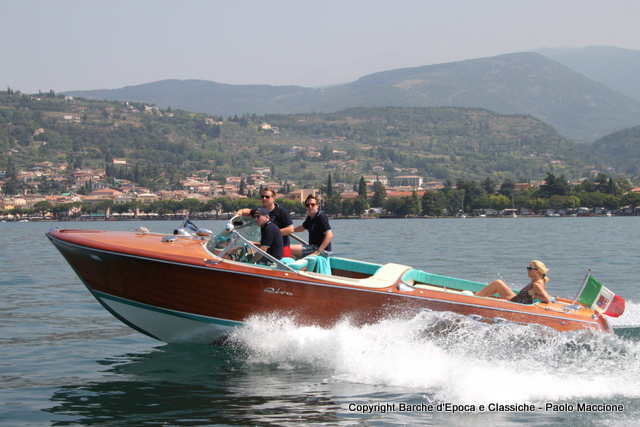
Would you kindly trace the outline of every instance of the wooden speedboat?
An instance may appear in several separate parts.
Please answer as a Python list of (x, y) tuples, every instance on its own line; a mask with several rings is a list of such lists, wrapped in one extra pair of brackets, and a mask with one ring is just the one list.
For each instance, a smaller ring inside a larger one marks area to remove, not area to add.
[(551, 303), (519, 304), (491, 297), (477, 297), (472, 294), (483, 287), (483, 283), (443, 276), (395, 263), (378, 264), (337, 257), (309, 257), (293, 262), (275, 260), (251, 243), (259, 240), (260, 230), (249, 217), (236, 217), (227, 223), (225, 229), (213, 236), (206, 230), (200, 230), (190, 222), (172, 234), (154, 234), (143, 228), (133, 232), (51, 229), (46, 234), (98, 301), (119, 320), (142, 333), (165, 342), (192, 341), (212, 341), (225, 335), (252, 315), (278, 313), (293, 317), (298, 324), (328, 327), (347, 317), (355, 324), (374, 323), (390, 316), (413, 316), (422, 311), (449, 311), (488, 323), (514, 322), (524, 324), (538, 324), (562, 331), (586, 329), (609, 332), (611, 328), (605, 318), (597, 311), (561, 298)]

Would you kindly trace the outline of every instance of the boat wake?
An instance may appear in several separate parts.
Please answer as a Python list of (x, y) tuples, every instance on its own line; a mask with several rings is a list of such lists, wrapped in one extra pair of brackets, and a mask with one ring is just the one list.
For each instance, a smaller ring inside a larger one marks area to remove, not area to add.
[(538, 326), (510, 324), (488, 325), (455, 314), (429, 312), (418, 315), (412, 319), (389, 319), (376, 324), (357, 327), (346, 320), (330, 329), (296, 326), (288, 317), (266, 316), (255, 317), (246, 321), (246, 327), (236, 331), (229, 341), (246, 352), (248, 364), (272, 364), (278, 369), (314, 368), (326, 371), (331, 381), (400, 387), (425, 394), (429, 400), (476, 405), (494, 403), (531, 403), (577, 399), (640, 398), (640, 336), (632, 339), (611, 334), (583, 331), (561, 332)]

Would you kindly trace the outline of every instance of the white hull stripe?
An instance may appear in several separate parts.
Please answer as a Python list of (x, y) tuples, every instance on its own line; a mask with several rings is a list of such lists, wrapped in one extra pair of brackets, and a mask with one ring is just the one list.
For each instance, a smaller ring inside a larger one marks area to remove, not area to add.
[(93, 292), (97, 299), (102, 299), (114, 301), (148, 311), (152, 311), (175, 317), (179, 317), (200, 322), (218, 325), (222, 326), (233, 327), (242, 325), (242, 322), (229, 320), (213, 317), (194, 314), (162, 308), (146, 304), (136, 302), (97, 291), (94, 290)]
[(243, 323), (228, 320), (196, 315), (152, 306), (135, 302), (99, 292), (93, 291), (93, 295), (112, 315), (130, 327), (146, 335), (164, 342), (197, 342), (210, 343), (228, 334), (236, 327)]

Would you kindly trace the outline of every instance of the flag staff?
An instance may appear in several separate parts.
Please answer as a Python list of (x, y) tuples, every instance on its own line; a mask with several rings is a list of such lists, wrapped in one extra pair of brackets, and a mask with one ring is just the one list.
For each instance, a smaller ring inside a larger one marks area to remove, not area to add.
[(588, 269), (584, 280), (582, 285), (580, 289), (576, 295), (572, 304), (575, 304), (580, 296), (582, 292), (585, 288), (587, 283), (590, 276), (591, 269)]

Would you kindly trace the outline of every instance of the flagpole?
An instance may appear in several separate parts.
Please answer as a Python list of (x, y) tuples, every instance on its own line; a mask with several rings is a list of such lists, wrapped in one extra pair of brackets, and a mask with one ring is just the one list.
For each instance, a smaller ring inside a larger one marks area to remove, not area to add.
[(585, 288), (587, 283), (590, 276), (591, 269), (588, 269), (586, 276), (583, 283), (574, 300), (572, 304), (575, 304), (580, 296), (582, 292)]

